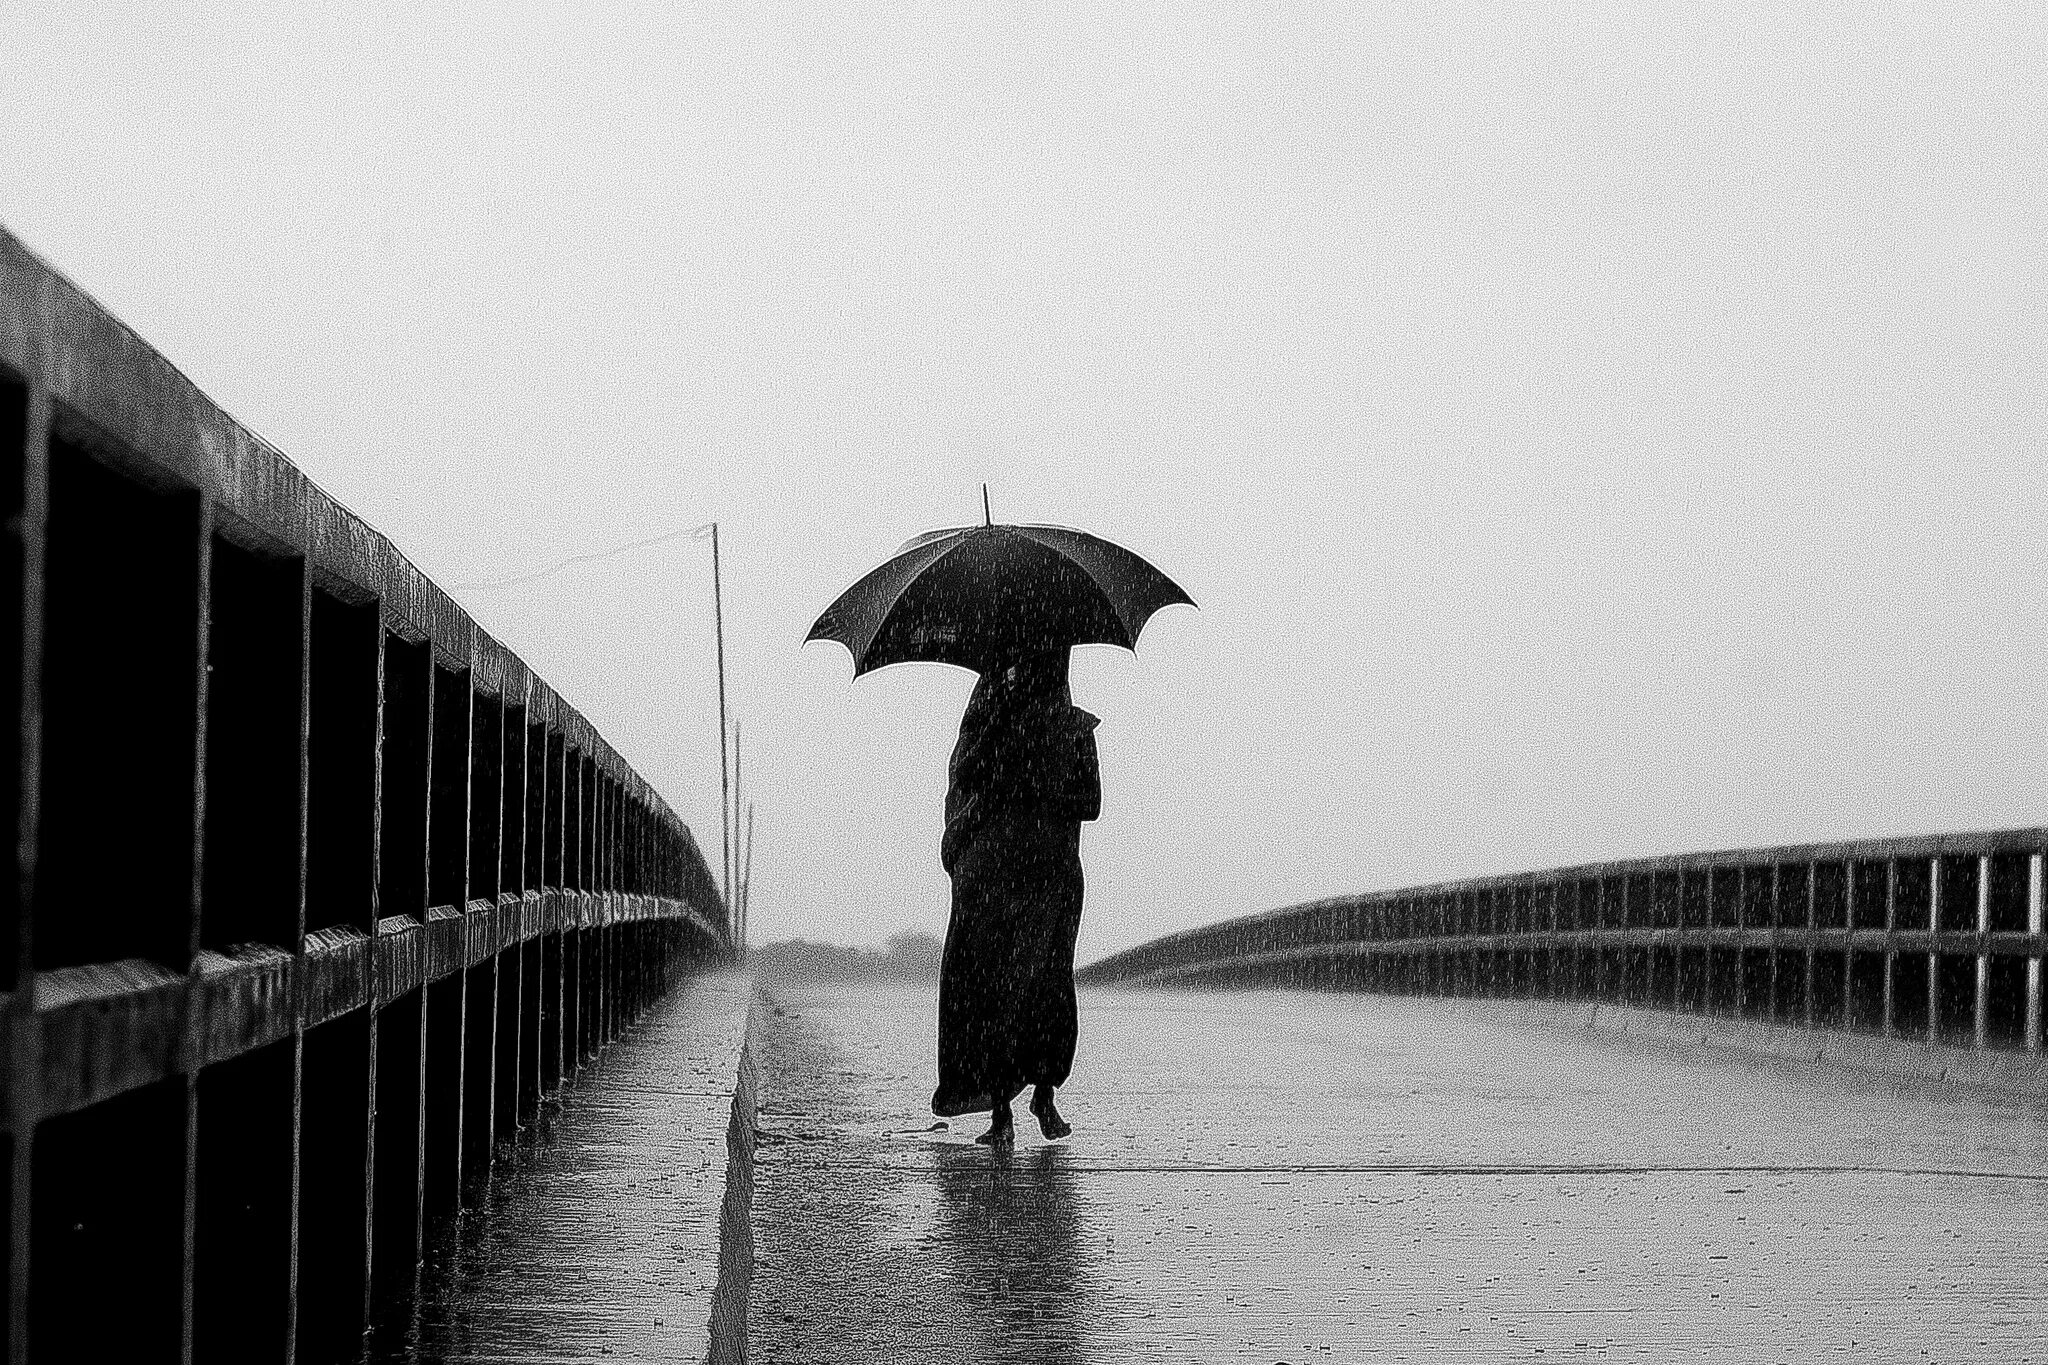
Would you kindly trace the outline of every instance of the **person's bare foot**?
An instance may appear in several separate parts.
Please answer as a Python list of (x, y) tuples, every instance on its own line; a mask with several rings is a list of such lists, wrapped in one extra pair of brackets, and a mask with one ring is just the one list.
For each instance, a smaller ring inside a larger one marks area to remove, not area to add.
[(1014, 1144), (1014, 1123), (1010, 1107), (1006, 1104), (993, 1110), (991, 1127), (975, 1139), (977, 1144), (995, 1147), (1008, 1147)]
[(1065, 1138), (1072, 1133), (1071, 1125), (1066, 1123), (1055, 1107), (1052, 1087), (1039, 1086), (1035, 1091), (1030, 1107), (1033, 1114), (1037, 1117), (1043, 1136), (1050, 1140)]

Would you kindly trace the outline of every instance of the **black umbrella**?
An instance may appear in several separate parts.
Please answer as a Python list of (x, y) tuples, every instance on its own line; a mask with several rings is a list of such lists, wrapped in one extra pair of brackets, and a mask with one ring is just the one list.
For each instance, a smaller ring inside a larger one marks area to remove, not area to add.
[(1094, 642), (1132, 648), (1149, 617), (1161, 607), (1194, 601), (1165, 575), (1133, 552), (1081, 531), (1056, 526), (989, 524), (929, 532), (908, 542), (892, 558), (857, 582), (822, 613), (806, 640), (836, 640), (850, 649), (856, 676), (897, 662), (947, 662), (981, 672), (998, 660), (1040, 650)]

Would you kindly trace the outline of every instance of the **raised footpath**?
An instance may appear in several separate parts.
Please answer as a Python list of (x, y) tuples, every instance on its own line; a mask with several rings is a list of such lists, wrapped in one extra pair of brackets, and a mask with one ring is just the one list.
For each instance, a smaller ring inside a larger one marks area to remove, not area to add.
[(661, 1002), (577, 1078), (560, 1103), (506, 1150), (485, 1205), (465, 1215), (432, 1246), (416, 1319), (382, 1334), (371, 1358), (381, 1361), (470, 1363), (599, 1361), (736, 1362), (745, 1360), (746, 1291), (752, 1263), (751, 1212), (756, 1070), (753, 1052), (754, 987), (749, 976), (734, 972), (698, 976)]

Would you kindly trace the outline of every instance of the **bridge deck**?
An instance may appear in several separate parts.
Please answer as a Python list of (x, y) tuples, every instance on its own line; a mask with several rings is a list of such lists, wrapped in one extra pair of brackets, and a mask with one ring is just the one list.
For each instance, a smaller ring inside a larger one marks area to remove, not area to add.
[(1873, 1358), (2040, 1362), (2048, 1229), (2048, 1116), (2027, 1102), (1881, 1082), (1796, 1064), (1522, 1025), (1432, 1000), (1299, 993), (1083, 992), (1083, 1052), (1065, 1106), (1076, 1137), (1046, 1146), (1029, 1127), (1007, 1161), (970, 1145), (975, 1125), (929, 1133), (933, 1006), (929, 987), (773, 987), (760, 1038), (763, 1136), (757, 1157), (752, 1342), (756, 1361), (1479, 1361), (1589, 1358), (1726, 1362)]

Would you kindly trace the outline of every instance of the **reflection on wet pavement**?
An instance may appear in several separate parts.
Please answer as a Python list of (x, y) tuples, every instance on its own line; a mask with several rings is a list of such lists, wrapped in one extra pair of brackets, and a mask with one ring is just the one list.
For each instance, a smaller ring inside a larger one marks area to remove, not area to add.
[(985, 1315), (997, 1336), (1011, 1348), (1050, 1365), (1086, 1360), (1080, 1328), (1094, 1310), (1079, 1191), (1061, 1148), (1048, 1146), (992, 1156), (984, 1152), (940, 1151), (929, 1175), (938, 1193), (938, 1218), (928, 1243), (953, 1251), (946, 1264), (954, 1296)]
[(1027, 1119), (1007, 1157), (971, 1145), (979, 1120), (929, 1132), (934, 1005), (928, 986), (773, 987), (764, 1019), (752, 1335), (758, 1361), (1496, 1361), (1500, 1360), (1799, 1361), (1851, 1358), (2042, 1362), (2043, 1248), (2048, 1238), (2048, 1125), (2032, 1103), (1906, 1087), (1780, 1062), (1511, 1024), (1434, 1001), (1291, 993), (1084, 992), (1082, 1053), (1063, 1103), (1077, 1136), (1045, 1145)]

